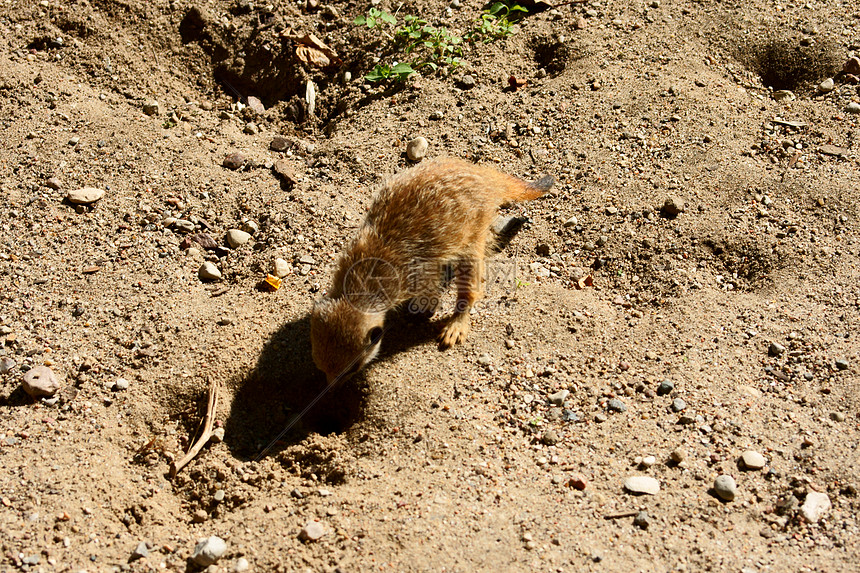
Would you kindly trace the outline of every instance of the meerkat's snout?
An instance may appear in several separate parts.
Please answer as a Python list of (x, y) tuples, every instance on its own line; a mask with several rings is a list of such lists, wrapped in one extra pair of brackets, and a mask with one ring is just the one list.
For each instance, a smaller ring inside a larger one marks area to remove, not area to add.
[(368, 313), (354, 307), (346, 300), (325, 298), (315, 303), (311, 318), (311, 335), (313, 360), (317, 367), (325, 373), (328, 385), (340, 382), (350, 377), (375, 358), (381, 345), (385, 313)]

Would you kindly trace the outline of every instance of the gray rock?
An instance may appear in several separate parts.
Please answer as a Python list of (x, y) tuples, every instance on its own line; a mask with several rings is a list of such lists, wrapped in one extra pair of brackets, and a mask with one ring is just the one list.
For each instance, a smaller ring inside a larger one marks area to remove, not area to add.
[(239, 170), (245, 165), (246, 161), (245, 156), (238, 152), (234, 152), (227, 155), (224, 159), (222, 163), (223, 167), (233, 170)]
[(299, 539), (303, 541), (317, 541), (325, 535), (325, 530), (323, 526), (320, 522), (311, 520), (302, 529), (299, 534)]
[(226, 234), (226, 241), (231, 248), (237, 248), (247, 243), (251, 237), (250, 233), (237, 229), (229, 229)]
[(813, 492), (809, 492), (803, 504), (800, 509), (801, 516), (809, 523), (816, 523), (828, 513), (832, 506), (829, 496), (825, 493)]
[(821, 93), (828, 93), (833, 91), (835, 87), (834, 80), (831, 78), (827, 78), (819, 84), (818, 89)]
[(673, 400), (671, 407), (674, 412), (680, 412), (684, 410), (687, 406), (685, 402), (682, 398), (678, 397)]
[(477, 362), (480, 366), (484, 366), (485, 367), (490, 365), (492, 361), (491, 356), (490, 358), (489, 354), (483, 353), (485, 354), (482, 354), (478, 357)]
[(541, 439), (544, 444), (549, 445), (556, 445), (560, 440), (560, 436), (559, 438), (558, 433), (551, 429), (546, 431), (543, 435)]
[(671, 393), (674, 389), (674, 384), (671, 380), (665, 379), (660, 384), (657, 390), (657, 394), (662, 396)]
[(420, 136), (410, 140), (407, 144), (406, 149), (407, 157), (412, 161), (420, 161), (425, 157), (429, 146), (429, 141), (425, 138)]
[(290, 140), (284, 137), (280, 136), (275, 136), (270, 143), (270, 149), (277, 152), (283, 152), (290, 148), (291, 143)]
[(17, 365), (14, 359), (10, 357), (2, 357), (0, 360), (0, 374), (5, 374), (13, 370)]
[(59, 389), (60, 385), (54, 373), (49, 367), (40, 365), (28, 370), (24, 375), (22, 381), (23, 390), (29, 395), (34, 398), (53, 396)]
[(254, 96), (247, 96), (247, 104), (248, 108), (258, 115), (265, 113), (265, 108), (260, 99)]
[(576, 216), (571, 216), (571, 217), (564, 221), (563, 226), (567, 228), (571, 227), (575, 227), (578, 223), (578, 220)]
[(845, 112), (852, 114), (860, 114), (860, 103), (854, 102), (850, 102), (845, 108)]
[(685, 202), (678, 197), (670, 196), (666, 198), (662, 207), (662, 212), (669, 217), (676, 217), (685, 210)]
[(746, 450), (741, 457), (741, 465), (746, 469), (755, 471), (764, 468), (766, 464), (766, 460), (762, 454), (752, 450)]
[(188, 220), (180, 219), (174, 220), (170, 226), (180, 232), (186, 233), (190, 233), (194, 231), (195, 227), (194, 223)]
[(734, 500), (738, 492), (736, 483), (732, 476), (724, 474), (717, 477), (714, 482), (713, 486), (716, 493), (722, 500), (729, 501)]
[(202, 264), (198, 271), (198, 276), (201, 280), (206, 281), (216, 281), (221, 279), (222, 277), (221, 273), (217, 267), (212, 263), (207, 261)]
[(64, 187), (60, 179), (56, 177), (50, 177), (46, 182), (46, 186), (54, 190), (58, 190)]
[(548, 401), (552, 404), (558, 406), (563, 406), (564, 402), (568, 397), (570, 393), (568, 390), (564, 389), (548, 396)]
[(639, 494), (656, 495), (660, 490), (660, 484), (658, 480), (649, 476), (632, 476), (625, 479), (624, 484), (624, 488), (628, 491), (635, 494)]
[(831, 412), (830, 417), (833, 420), (837, 422), (844, 422), (846, 419), (846, 415), (842, 412), (834, 411), (836, 412)]
[(634, 518), (633, 525), (642, 529), (647, 529), (650, 523), (649, 518), (647, 511), (642, 510), (638, 512)]
[(155, 116), (160, 114), (160, 108), (158, 100), (150, 100), (152, 101), (145, 102), (142, 107), (143, 111), (146, 115)]
[(771, 356), (778, 357), (784, 353), (786, 349), (783, 345), (776, 342), (772, 342), (769, 346), (768, 353)]
[(278, 278), (282, 278), (290, 274), (292, 268), (289, 262), (281, 258), (276, 258), (273, 262), (272, 270), (272, 274)]
[(627, 407), (621, 400), (617, 399), (610, 399), (608, 402), (607, 407), (609, 411), (620, 412), (627, 412)]
[(243, 132), (250, 135), (255, 135), (259, 133), (259, 127), (253, 122), (248, 122), (244, 127)]
[(118, 377), (113, 386), (113, 390), (118, 391), (123, 391), (128, 389), (129, 385), (129, 381), (126, 378)]
[(67, 195), (67, 199), (70, 203), (77, 204), (88, 204), (93, 203), (101, 199), (104, 195), (105, 191), (101, 189), (93, 187), (84, 187), (74, 190), (70, 190)]
[(134, 550), (131, 555), (130, 560), (135, 560), (148, 557), (149, 555), (149, 549), (146, 542), (141, 541)]
[(207, 567), (217, 562), (224, 554), (227, 548), (226, 542), (218, 536), (211, 536), (199, 540), (194, 550), (191, 558), (194, 563), (203, 567)]
[(471, 89), (475, 87), (476, 83), (474, 76), (468, 74), (465, 75), (457, 81), (457, 85), (460, 89), (467, 90)]
[(835, 365), (838, 370), (847, 370), (850, 366), (848, 359), (844, 358), (840, 358), (835, 360)]
[(244, 573), (250, 569), (250, 565), (247, 559), (241, 557), (236, 560), (233, 570), (236, 573)]

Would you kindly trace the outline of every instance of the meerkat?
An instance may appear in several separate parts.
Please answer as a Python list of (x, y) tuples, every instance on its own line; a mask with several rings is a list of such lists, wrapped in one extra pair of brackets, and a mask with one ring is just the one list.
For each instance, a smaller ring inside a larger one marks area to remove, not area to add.
[(409, 302), (410, 311), (432, 317), (442, 290), (447, 284), (444, 278), (453, 268), (457, 294), (455, 310), (441, 332), (438, 343), (442, 349), (464, 342), (470, 330), (470, 309), (483, 294), (482, 281), (484, 260), (495, 242), (489, 227), (503, 204), (535, 199), (545, 194), (554, 183), (553, 177), (547, 176), (532, 184), (488, 167), (453, 158), (440, 158), (425, 161), (392, 177), (381, 187), (356, 235), (339, 260), (331, 287), (322, 299), (315, 303), (310, 319), (312, 356), (317, 367), (325, 373), (329, 384), (333, 384), (355, 373), (376, 357), (379, 350), (387, 312)]

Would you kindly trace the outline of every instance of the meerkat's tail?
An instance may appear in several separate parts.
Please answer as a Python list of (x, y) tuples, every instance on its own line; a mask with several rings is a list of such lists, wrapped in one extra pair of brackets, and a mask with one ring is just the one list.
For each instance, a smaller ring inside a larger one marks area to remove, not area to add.
[(536, 199), (542, 196), (554, 185), (555, 181), (554, 177), (549, 174), (534, 182), (530, 183), (520, 180), (518, 185), (511, 185), (506, 193), (505, 200), (513, 202), (524, 201)]

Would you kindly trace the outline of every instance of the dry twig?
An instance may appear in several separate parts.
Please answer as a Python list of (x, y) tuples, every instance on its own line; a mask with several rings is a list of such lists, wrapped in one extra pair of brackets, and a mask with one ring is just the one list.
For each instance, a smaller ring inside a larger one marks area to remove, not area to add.
[(171, 477), (175, 477), (179, 471), (187, 465), (192, 460), (193, 460), (207, 442), (211, 439), (215, 414), (217, 406), (216, 382), (213, 380), (210, 385), (207, 408), (204, 419), (204, 427), (202, 432), (198, 439), (181, 459), (172, 463), (170, 473)]

